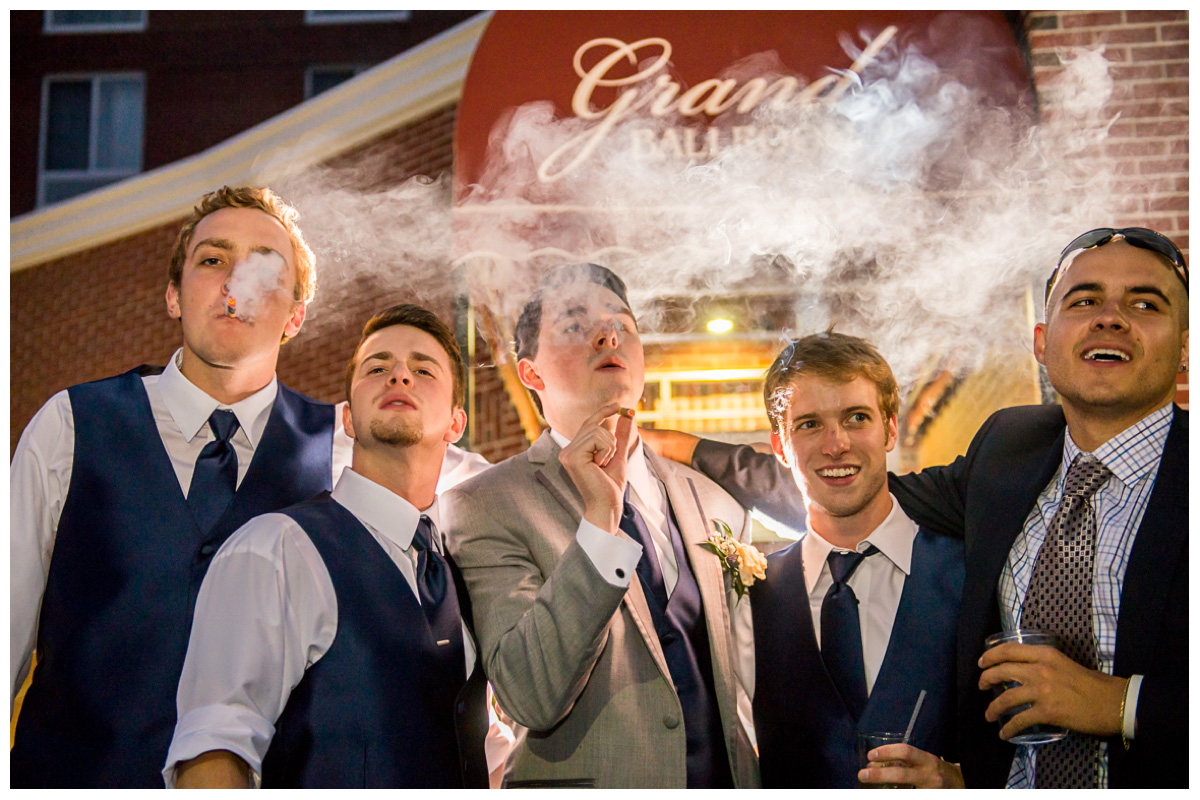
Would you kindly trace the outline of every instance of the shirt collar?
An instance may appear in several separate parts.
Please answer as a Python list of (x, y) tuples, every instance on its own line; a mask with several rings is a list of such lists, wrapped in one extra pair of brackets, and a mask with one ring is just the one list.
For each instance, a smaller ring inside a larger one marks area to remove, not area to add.
[[(891, 509), (884, 521), (854, 548), (858, 552), (863, 552), (869, 545), (873, 545), (889, 560), (906, 575), (910, 574), (913, 543), (917, 532), (917, 526), (903, 511), (893, 495), (889, 494)], [(814, 531), (809, 528), (801, 545), (807, 593), (812, 593), (830, 551), (836, 548)]]
[[(1153, 412), (1098, 447), (1092, 455), (1111, 471), (1114, 477), (1126, 487), (1131, 487), (1153, 470), (1161, 459), (1162, 453), (1173, 419), (1174, 403), (1168, 403), (1164, 407)], [(1063, 459), (1055, 489), (1056, 495), (1061, 495), (1067, 472), (1077, 456), (1084, 452), (1074, 441), (1068, 427), (1064, 445)]]
[(226, 408), (233, 411), (238, 420), (240, 430), (244, 431), (253, 447), (257, 447), (267, 423), (278, 389), (277, 379), (274, 375), (266, 386), (248, 397), (231, 405), (223, 405), (187, 379), (181, 372), (182, 349), (176, 351), (159, 377), (157, 386), (164, 404), (187, 441), (191, 441), (208, 421), (213, 411), (219, 408)]
[(438, 523), (437, 499), (425, 512), (419, 510), (408, 501), (379, 484), (353, 471), (353, 467), (347, 467), (342, 473), (332, 493), (332, 498), (355, 515), (360, 521), (404, 550), (409, 550), (421, 516), (429, 516), (436, 530)]

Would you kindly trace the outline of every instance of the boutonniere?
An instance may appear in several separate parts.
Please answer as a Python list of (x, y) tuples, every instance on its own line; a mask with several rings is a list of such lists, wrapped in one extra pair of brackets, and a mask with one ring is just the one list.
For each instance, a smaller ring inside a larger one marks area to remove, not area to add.
[(729, 525), (721, 519), (713, 519), (714, 531), (702, 545), (720, 557), (723, 571), (731, 576), (731, 582), (739, 600), (757, 580), (764, 579), (767, 564), (765, 556), (752, 545), (742, 543), (735, 538)]

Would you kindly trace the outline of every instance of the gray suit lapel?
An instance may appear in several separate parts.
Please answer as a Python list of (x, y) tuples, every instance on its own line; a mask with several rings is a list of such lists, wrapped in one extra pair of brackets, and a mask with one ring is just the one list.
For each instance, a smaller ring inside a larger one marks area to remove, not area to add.
[[(683, 546), (701, 595), (710, 640), (714, 678), (732, 697), (733, 689), (728, 668), (732, 663), (731, 641), (728, 633), (730, 626), (724, 575), (717, 556), (701, 546), (707, 539), (712, 526), (700, 503), (697, 490), (691, 478), (683, 473), (681, 467), (660, 458), (647, 448), (646, 455), (652, 468), (664, 485), (683, 542)], [(737, 525), (739, 520), (727, 521)]]
[[(560, 448), (547, 429), (527, 452), (527, 458), (535, 467), (535, 478), (570, 514), (577, 524), (583, 517), (584, 509), (582, 497), (559, 461), (558, 456)], [(640, 581), (634, 576), (622, 601), (630, 610), (633, 622), (645, 642), (662, 674), (670, 681), (670, 674)], [(622, 530), (616, 533), (627, 541), (632, 541)]]

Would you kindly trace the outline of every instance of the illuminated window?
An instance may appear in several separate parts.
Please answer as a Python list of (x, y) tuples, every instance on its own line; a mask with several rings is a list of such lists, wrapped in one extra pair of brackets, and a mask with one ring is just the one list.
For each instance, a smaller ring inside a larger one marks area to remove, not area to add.
[(103, 74), (50, 76), (43, 81), (43, 93), (38, 184), (38, 206), (55, 203), (120, 180), (141, 171), (144, 121), (144, 79), (140, 73), (107, 73)]
[(305, 10), (305, 23), (310, 25), (323, 24), (366, 23), (400, 21), (407, 21), (411, 15), (411, 11), (404, 10), (371, 11), (367, 10), (323, 11)]
[(86, 10), (45, 10), (44, 33), (91, 33), (137, 31), (146, 30), (148, 11), (125, 10), (115, 11)]

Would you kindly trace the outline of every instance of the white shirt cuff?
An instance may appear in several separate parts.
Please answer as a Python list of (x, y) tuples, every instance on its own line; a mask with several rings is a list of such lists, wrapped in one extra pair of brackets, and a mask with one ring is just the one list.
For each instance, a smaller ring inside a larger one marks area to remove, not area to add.
[(260, 787), (262, 762), (275, 732), (274, 725), (248, 708), (219, 705), (211, 705), (194, 709), (186, 713), (178, 720), (163, 771), (166, 788), (175, 788), (176, 766), (209, 751), (225, 750), (233, 753), (247, 762), (251, 772), (251, 787)]
[(619, 588), (628, 588), (642, 554), (642, 545), (614, 535), (598, 527), (585, 519), (580, 522), (576, 537), (580, 545), (598, 571), (610, 585)]
[(1125, 708), (1122, 724), (1124, 737), (1129, 740), (1134, 740), (1136, 732), (1136, 707), (1141, 684), (1144, 676), (1140, 675), (1133, 675), (1130, 679), (1126, 695)]

